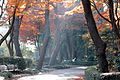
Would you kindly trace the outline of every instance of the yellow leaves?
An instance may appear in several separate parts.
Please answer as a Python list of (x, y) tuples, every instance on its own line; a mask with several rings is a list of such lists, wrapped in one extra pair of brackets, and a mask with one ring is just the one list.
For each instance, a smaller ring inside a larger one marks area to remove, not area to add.
[(75, 13), (83, 13), (84, 12), (83, 8), (80, 8), (80, 6), (78, 6), (73, 9), (73, 10), (65, 12), (65, 14), (71, 15)]
[(118, 51), (113, 51), (114, 54), (118, 53), (116, 52)]
[(7, 3), (7, 11), (11, 17), (16, 6), (17, 9), (16, 12), (16, 16), (22, 15), (22, 14), (25, 10), (26, 9), (27, 10), (28, 5), (31, 4), (32, 0), (9, 0)]
[(61, 2), (66, 0), (49, 0), (52, 2)]
[[(82, 2), (80, 2), (80, 4), (75, 7), (75, 8), (70, 11), (65, 12), (65, 14), (71, 15), (75, 13), (83, 13), (84, 12)], [(68, 4), (69, 5), (65, 7), (67, 8), (74, 4), (76, 2), (72, 2)]]
[(83, 34), (82, 37), (88, 37), (90, 35), (88, 34)]

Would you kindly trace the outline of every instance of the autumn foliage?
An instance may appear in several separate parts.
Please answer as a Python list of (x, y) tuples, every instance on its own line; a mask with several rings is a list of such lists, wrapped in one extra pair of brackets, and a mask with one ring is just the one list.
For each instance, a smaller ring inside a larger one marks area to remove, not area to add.
[[(62, 3), (66, 4), (63, 6), (66, 8), (72, 7), (70, 6), (72, 5), (77, 1), (75, 0), (8, 0), (7, 5), (7, 11), (10, 17), (13, 15), (13, 12), (16, 6), (17, 10), (16, 11), (16, 16), (21, 16), (19, 17), (23, 16), (22, 20), (21, 21), (20, 34), (22, 43), (23, 42), (27, 42), (27, 40), (29, 40), (34, 41), (35, 39), (35, 35), (40, 34), (40, 31), (44, 28), (45, 24), (45, 16), (46, 2), (49, 2), (49, 7), (47, 7), (51, 12), (50, 16), (51, 15), (53, 15), (55, 18), (56, 14), (52, 12), (54, 9), (53, 4), (56, 5), (56, 3)], [(67, 12), (66, 11), (64, 15), (71, 15), (77, 12), (82, 13), (83, 13), (82, 4), (81, 2), (80, 5), (76, 6), (77, 7), (72, 10)], [(55, 27), (52, 27), (51, 30), (54, 31), (55, 29)], [(51, 23), (51, 25), (53, 24), (55, 23)], [(51, 18), (53, 18), (52, 16)], [(11, 19), (12, 21), (12, 18)]]

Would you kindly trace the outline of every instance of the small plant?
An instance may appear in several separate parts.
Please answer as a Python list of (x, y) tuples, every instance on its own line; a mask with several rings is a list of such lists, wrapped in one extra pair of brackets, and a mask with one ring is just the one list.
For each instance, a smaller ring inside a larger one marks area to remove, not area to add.
[(18, 58), (18, 64), (17, 65), (18, 69), (22, 70), (26, 69), (26, 64), (24, 59), (22, 58)]
[(57, 65), (53, 66), (53, 68), (58, 69), (63, 69), (70, 68), (70, 66), (66, 65)]
[(5, 79), (10, 80), (12, 77), (12, 73), (10, 72), (0, 72), (0, 76), (1, 76), (5, 77)]
[(39, 73), (41, 71), (34, 69), (36, 70), (29, 69), (27, 70), (25, 70), (21, 73), (25, 74), (29, 74), (33, 75)]

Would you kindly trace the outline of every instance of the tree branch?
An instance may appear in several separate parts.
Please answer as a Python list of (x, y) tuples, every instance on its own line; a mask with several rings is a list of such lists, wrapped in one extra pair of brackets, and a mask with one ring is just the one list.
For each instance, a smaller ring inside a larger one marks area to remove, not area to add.
[(8, 36), (11, 32), (14, 26), (13, 27), (15, 20), (15, 15), (17, 6), (16, 6), (13, 13), (13, 18), (12, 23), (8, 31), (2, 38), (0, 41), (0, 47), (3, 42)]
[(66, 8), (65, 11), (66, 13), (66, 11), (70, 11), (76, 7), (78, 5), (79, 5), (81, 0), (77, 0), (74, 5), (73, 4), (70, 8)]
[[(6, 39), (5, 38), (6, 44), (8, 47), (8, 43)], [(1, 34), (0, 35), (1, 37), (5, 37)]]
[(118, 12), (118, 0), (117, 1), (115, 10), (115, 14), (118, 22), (117, 24), (117, 28), (119, 28), (119, 18), (117, 14)]
[(93, 4), (95, 5), (92, 5), (96, 10), (99, 15), (105, 20), (110, 23), (111, 23), (111, 21), (103, 16), (99, 11), (96, 6), (95, 2), (93, 0)]
[(0, 8), (1, 8), (1, 12), (0, 17), (1, 18), (4, 12), (3, 11), (4, 0), (3, 0), (2, 4)]

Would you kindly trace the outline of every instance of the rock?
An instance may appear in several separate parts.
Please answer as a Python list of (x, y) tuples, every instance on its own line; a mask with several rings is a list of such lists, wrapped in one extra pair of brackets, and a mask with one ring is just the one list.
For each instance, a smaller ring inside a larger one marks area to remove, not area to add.
[(0, 65), (0, 70), (2, 71), (7, 70), (7, 66), (5, 65)]
[(5, 80), (5, 78), (4, 77), (0, 77), (0, 80)]

